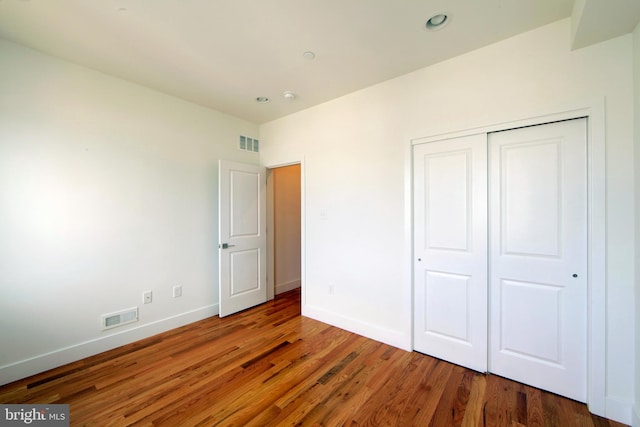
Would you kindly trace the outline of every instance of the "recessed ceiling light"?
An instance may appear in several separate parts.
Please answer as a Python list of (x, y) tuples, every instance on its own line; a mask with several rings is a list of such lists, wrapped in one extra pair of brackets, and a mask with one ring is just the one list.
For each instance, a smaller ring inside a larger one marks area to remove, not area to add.
[(283, 91), (283, 96), (286, 100), (290, 100), (290, 101), (295, 99), (296, 98), (296, 94), (290, 91), (285, 91), (284, 93)]
[(438, 30), (444, 27), (448, 24), (450, 20), (450, 16), (444, 13), (440, 13), (432, 16), (427, 20), (425, 25), (426, 29), (431, 31)]
[(308, 60), (312, 60), (315, 59), (315, 53), (311, 51), (308, 51), (303, 53), (303, 57)]
[(260, 96), (256, 98), (256, 102), (261, 103), (259, 104), (264, 104), (270, 102), (270, 98), (262, 96)]

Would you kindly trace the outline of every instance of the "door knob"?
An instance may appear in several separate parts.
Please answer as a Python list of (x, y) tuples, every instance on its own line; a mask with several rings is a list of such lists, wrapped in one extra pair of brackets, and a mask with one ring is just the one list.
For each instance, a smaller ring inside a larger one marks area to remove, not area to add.
[(578, 274), (573, 274), (572, 276), (573, 278), (577, 278), (578, 276)]

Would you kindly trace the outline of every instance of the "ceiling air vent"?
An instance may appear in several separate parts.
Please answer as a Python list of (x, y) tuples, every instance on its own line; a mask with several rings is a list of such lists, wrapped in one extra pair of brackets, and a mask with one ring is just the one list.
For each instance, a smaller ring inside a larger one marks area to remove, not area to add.
[(242, 136), (242, 134), (239, 138), (239, 146), (240, 150), (254, 152), (259, 152), (259, 140), (250, 137)]
[(106, 314), (102, 315), (101, 318), (102, 329), (107, 330), (119, 326), (138, 321), (138, 307), (127, 309), (119, 312)]

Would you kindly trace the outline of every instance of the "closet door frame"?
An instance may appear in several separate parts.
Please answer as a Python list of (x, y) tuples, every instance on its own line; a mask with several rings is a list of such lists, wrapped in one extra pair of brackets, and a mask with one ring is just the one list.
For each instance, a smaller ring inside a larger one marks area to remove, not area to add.
[[(482, 133), (488, 133), (544, 124), (557, 121), (581, 118), (587, 118), (587, 226), (588, 256), (587, 353), (587, 402), (590, 412), (600, 416), (606, 416), (606, 271), (606, 188), (605, 99), (603, 98), (539, 112), (520, 115), (521, 118), (507, 119), (501, 123), (462, 130), (447, 130), (432, 136), (412, 139), (407, 147), (406, 156), (405, 194), (409, 195), (411, 216), (413, 211), (412, 167), (413, 163), (412, 153), (414, 145)], [(407, 228), (406, 251), (412, 254), (411, 270), (412, 290), (415, 282), (413, 273), (416, 261), (413, 251), (413, 218), (411, 217), (412, 226)]]

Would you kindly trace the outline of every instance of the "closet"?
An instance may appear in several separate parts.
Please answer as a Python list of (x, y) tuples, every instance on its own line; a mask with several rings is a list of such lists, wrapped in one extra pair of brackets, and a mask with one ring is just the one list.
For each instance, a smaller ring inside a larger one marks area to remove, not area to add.
[(485, 133), (420, 144), (413, 147), (414, 265), (414, 350), (480, 371), (493, 373), (584, 402), (587, 394), (587, 133), (587, 118), (582, 118), (491, 133)]

